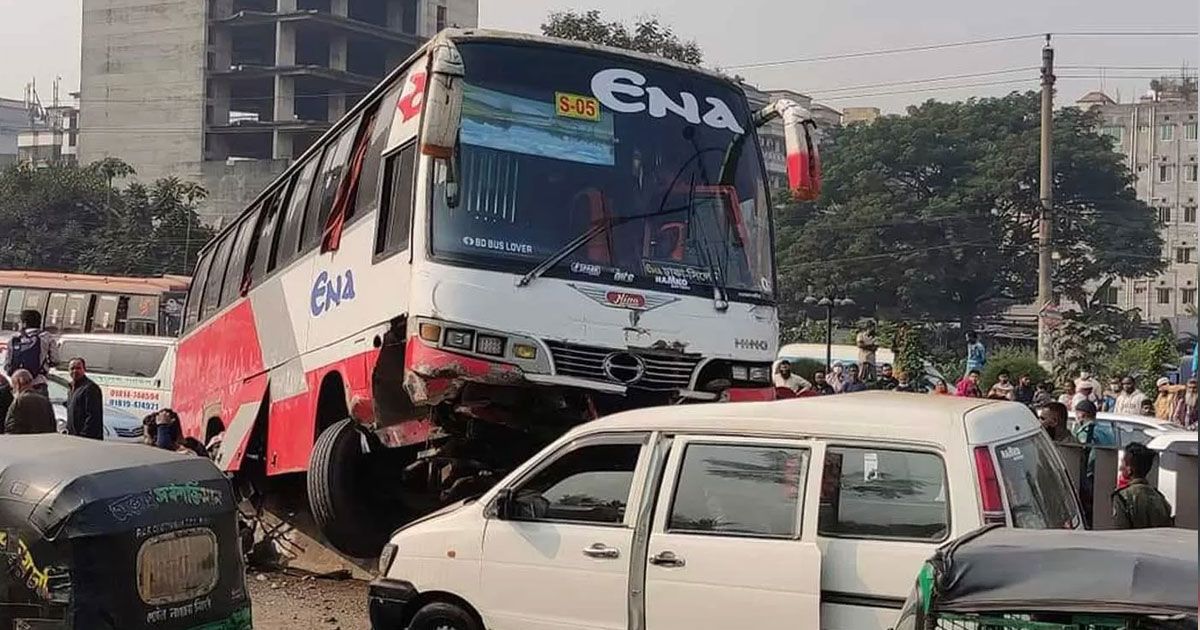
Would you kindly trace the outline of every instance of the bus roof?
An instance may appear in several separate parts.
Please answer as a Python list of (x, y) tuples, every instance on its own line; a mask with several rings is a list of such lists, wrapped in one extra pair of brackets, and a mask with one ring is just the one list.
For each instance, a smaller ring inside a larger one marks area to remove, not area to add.
[(165, 292), (180, 291), (187, 291), (191, 278), (186, 276), (167, 275), (156, 277), (125, 277), (41, 271), (0, 270), (0, 287), (29, 288), (53, 290), (130, 294), (137, 295), (158, 295)]
[(447, 41), (489, 41), (537, 44), (550, 44), (636, 59), (642, 62), (668, 66), (681, 71), (703, 75), (728, 84), (744, 93), (741, 83), (731, 77), (712, 70), (641, 52), (602, 45), (533, 34), (491, 29), (473, 28), (469, 29), (447, 28), (431, 38), (389, 73), (334, 124), (320, 136), (278, 176), (260, 191), (245, 209), (216, 232), (213, 237), (199, 252), (197, 262), (214, 247), (221, 237), (235, 229), (238, 225), (266, 195), (288, 180), (316, 153), (323, 149), (325, 142), (340, 133), (351, 120), (375, 101), (395, 81), (408, 71), (410, 63), (441, 43)]
[(174, 338), (146, 335), (110, 334), (106, 333), (67, 333), (58, 336), (57, 340), (61, 343), (69, 341), (100, 342), (129, 345), (168, 346), (174, 345), (178, 341)]

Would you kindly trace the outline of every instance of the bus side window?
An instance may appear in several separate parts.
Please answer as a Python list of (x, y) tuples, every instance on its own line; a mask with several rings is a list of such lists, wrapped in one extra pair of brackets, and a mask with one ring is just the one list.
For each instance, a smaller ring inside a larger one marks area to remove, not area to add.
[(358, 132), (359, 122), (358, 120), (344, 129), (333, 144), (329, 145), (324, 152), (318, 177), (315, 181), (306, 212), (302, 232), (302, 250), (307, 250), (315, 246), (319, 241), (330, 212), (341, 178), (346, 168)]
[(203, 256), (197, 264), (196, 269), (189, 288), (189, 292), (186, 300), (184, 330), (190, 330), (198, 324), (203, 292), (212, 258), (212, 251), (211, 247)]
[(215, 251), (207, 279), (206, 278), (200, 321), (205, 321), (219, 310), (222, 285), (235, 234), (231, 231), (226, 231)]
[(281, 234), (278, 240), (278, 266), (283, 267), (295, 260), (299, 251), (300, 238), (304, 212), (314, 176), (320, 161), (314, 157), (302, 168), (294, 179), (288, 199), (287, 211), (284, 217)]
[(405, 82), (401, 80), (382, 100), (378, 105), (378, 110), (371, 132), (369, 145), (359, 178), (357, 196), (353, 214), (348, 216), (347, 223), (360, 217), (367, 216), (381, 206), (380, 185), (380, 177), (382, 162), (382, 154), (386, 147), (397, 104)]
[[(220, 302), (221, 307), (229, 304), (240, 295), (246, 268), (246, 258), (251, 236), (257, 226), (258, 209), (257, 208), (242, 220), (235, 232), (231, 232), (230, 238), (234, 238), (230, 259), (226, 270)], [(231, 236), (236, 233), (236, 237)]]
[(410, 219), (413, 208), (414, 185), (416, 168), (416, 142), (411, 142), (384, 159), (384, 178), (374, 253), (377, 259), (408, 249)]
[(248, 263), (249, 287), (257, 286), (274, 267), (277, 251), (277, 228), (280, 224), (279, 217), (283, 194), (283, 187), (270, 195), (264, 203), (259, 224), (251, 241)]
[(26, 291), (23, 289), (11, 289), (9, 292), (9, 298), (5, 307), (2, 325), (2, 330), (7, 330), (16, 331), (20, 330), (20, 313), (23, 307)]
[(44, 327), (51, 332), (59, 333), (65, 314), (67, 298), (67, 293), (51, 293), (47, 303), (46, 316), (44, 319)]

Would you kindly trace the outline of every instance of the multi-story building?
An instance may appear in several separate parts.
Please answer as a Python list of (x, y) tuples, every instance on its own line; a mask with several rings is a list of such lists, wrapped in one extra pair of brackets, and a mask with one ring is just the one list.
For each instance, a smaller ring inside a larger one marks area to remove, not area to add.
[(145, 181), (168, 175), (195, 181), (208, 188), (210, 197), (201, 213), (213, 223), (236, 213), (388, 72), (418, 48), (424, 40), (447, 26), (477, 26), (479, 0), (83, 0), (79, 158), (85, 163), (111, 155), (127, 161)]
[(30, 123), (28, 110), (24, 101), (14, 99), (0, 98), (0, 168), (16, 162), (18, 154), (18, 137), (20, 132), (28, 128)]
[(868, 124), (872, 123), (881, 116), (881, 110), (877, 107), (845, 107), (842, 112), (844, 124), (849, 125), (855, 123), (864, 123)]
[[(18, 133), (18, 160), (31, 163), (36, 166), (45, 166), (53, 163), (66, 164), (77, 164), (78, 136), (78, 104), (39, 107), (30, 127)], [(78, 99), (78, 93), (71, 93), (74, 99)]]
[(1166, 269), (1155, 277), (1127, 279), (1115, 286), (1104, 299), (1124, 309), (1139, 308), (1144, 319), (1151, 322), (1169, 319), (1191, 329), (1197, 304), (1197, 271), (1200, 259), (1197, 254), (1197, 99), (1195, 78), (1186, 77), (1182, 79), (1164, 79), (1153, 82), (1151, 91), (1132, 103), (1118, 103), (1102, 92), (1090, 92), (1076, 102), (1081, 108), (1096, 110), (1101, 119), (1100, 132), (1113, 138), (1115, 149), (1123, 155), (1130, 172), (1135, 175), (1137, 196), (1157, 211), (1163, 242), (1162, 256), (1167, 263)]

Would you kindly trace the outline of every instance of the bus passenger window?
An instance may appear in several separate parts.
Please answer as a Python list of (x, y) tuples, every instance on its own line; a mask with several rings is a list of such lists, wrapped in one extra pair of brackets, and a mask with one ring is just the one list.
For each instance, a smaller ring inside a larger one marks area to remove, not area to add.
[(92, 309), (92, 294), (72, 293), (67, 296), (65, 317), (60, 331), (64, 333), (81, 333), (86, 331), (88, 319)]
[(401, 80), (377, 105), (378, 109), (370, 135), (370, 141), (360, 174), (354, 216), (365, 216), (374, 211), (380, 206), (381, 201), (379, 184), (383, 153), (386, 147), (393, 119), (393, 113), (405, 83)]
[(186, 302), (186, 309), (184, 329), (189, 331), (198, 324), (203, 292), (212, 258), (211, 248), (201, 259), (197, 265), (196, 270), (189, 288), (189, 292)]
[(286, 213), (283, 222), (281, 234), (278, 240), (278, 266), (283, 267), (294, 260), (299, 250), (301, 230), (304, 212), (314, 176), (319, 164), (318, 159), (312, 159), (300, 170), (292, 185)]
[(97, 333), (111, 333), (116, 331), (117, 314), (119, 301), (118, 296), (112, 295), (99, 295), (96, 300), (92, 323), (90, 331)]
[(302, 235), (302, 249), (307, 249), (316, 245), (319, 241), (330, 212), (341, 178), (347, 165), (359, 127), (357, 122), (344, 129), (335, 142), (325, 150), (318, 177), (315, 181), (303, 224)]
[(233, 232), (226, 232), (216, 249), (208, 276), (205, 283), (204, 295), (200, 317), (200, 321), (206, 320), (220, 309), (220, 298), (223, 280), (234, 238)]
[(246, 256), (249, 245), (250, 238), (256, 226), (258, 213), (256, 211), (249, 214), (240, 224), (235, 232), (231, 232), (229, 238), (233, 239), (236, 232), (236, 236), (225, 275), (220, 302), (222, 307), (230, 303), (239, 296), (244, 276), (246, 261)]
[(26, 292), (24, 303), (24, 310), (33, 310), (44, 315), (45, 308), (48, 295), (48, 291), (30, 290)]
[(386, 158), (382, 198), (377, 227), (376, 243), (374, 252), (377, 256), (388, 255), (407, 249), (409, 236), (410, 219), (413, 208), (414, 178), (416, 167), (416, 143), (409, 144)]
[(256, 286), (275, 266), (277, 250), (276, 229), (279, 224), (279, 214), (282, 198), (281, 191), (276, 191), (270, 195), (264, 203), (264, 210), (260, 221), (250, 245), (248, 268), (251, 287)]
[(65, 317), (65, 313), (67, 298), (67, 293), (51, 293), (48, 299), (45, 317), (43, 323), (45, 328), (51, 332), (59, 332)]
[(25, 290), (21, 289), (13, 289), (9, 291), (9, 297), (4, 312), (2, 325), (2, 329), (15, 331), (20, 330), (20, 313), (23, 308), (25, 297)]

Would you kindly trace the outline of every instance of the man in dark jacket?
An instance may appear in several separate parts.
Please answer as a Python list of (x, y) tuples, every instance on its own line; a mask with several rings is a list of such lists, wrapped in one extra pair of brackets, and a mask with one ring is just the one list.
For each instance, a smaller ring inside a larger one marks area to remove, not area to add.
[(72, 382), (66, 405), (68, 416), (68, 433), (77, 436), (103, 440), (103, 396), (99, 386), (86, 376), (86, 364), (84, 359), (76, 357), (70, 360), (69, 367)]
[(17, 369), (10, 378), (16, 395), (5, 416), (4, 425), (4, 433), (11, 434), (53, 433), (57, 430), (53, 407), (48, 399), (33, 388), (34, 376), (26, 369)]

